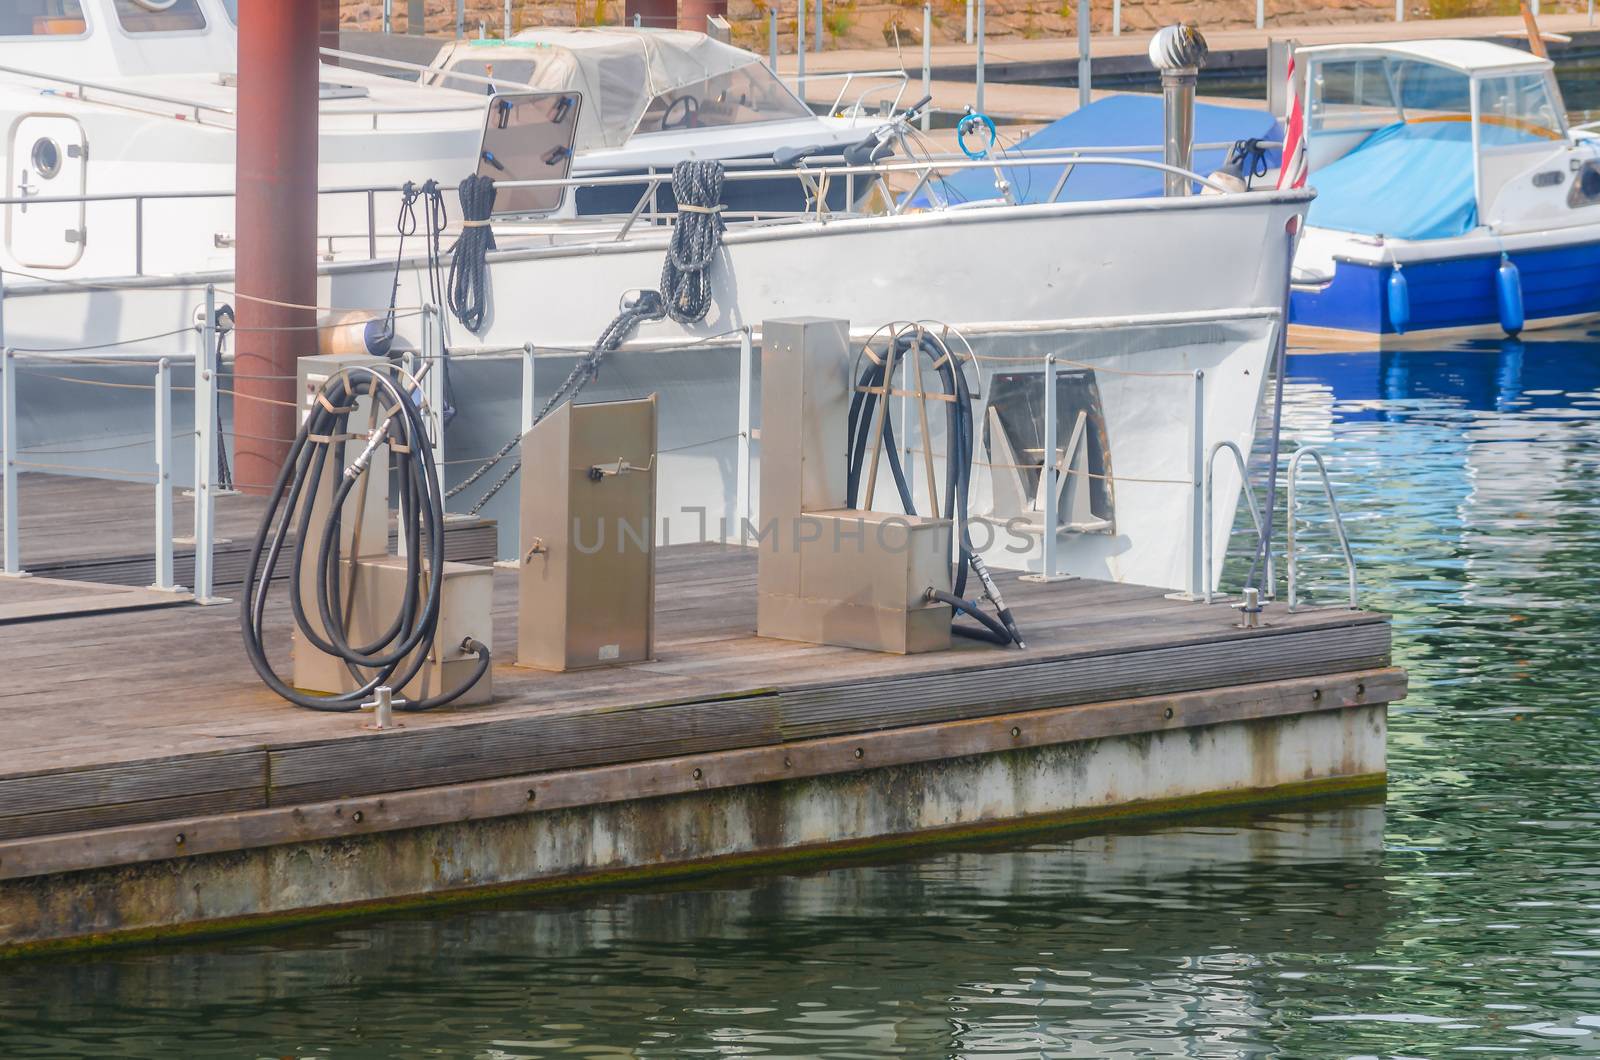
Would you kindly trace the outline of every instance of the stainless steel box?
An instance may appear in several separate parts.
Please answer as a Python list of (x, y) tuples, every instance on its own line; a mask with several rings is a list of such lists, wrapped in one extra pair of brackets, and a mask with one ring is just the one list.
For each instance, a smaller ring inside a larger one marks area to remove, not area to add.
[(762, 454), (760, 478), (761, 515), (758, 530), (758, 633), (763, 636), (899, 653), (941, 650), (949, 647), (951, 612), (947, 605), (925, 601), (928, 588), (950, 590), (951, 521), (846, 508), (848, 407), (854, 390), (847, 321), (819, 318), (765, 321), (762, 331)]
[(518, 649), (518, 665), (551, 670), (567, 670), (646, 660), (653, 656), (653, 635), (657, 409), (655, 395), (643, 400), (563, 405), (532, 428), (522, 440)]

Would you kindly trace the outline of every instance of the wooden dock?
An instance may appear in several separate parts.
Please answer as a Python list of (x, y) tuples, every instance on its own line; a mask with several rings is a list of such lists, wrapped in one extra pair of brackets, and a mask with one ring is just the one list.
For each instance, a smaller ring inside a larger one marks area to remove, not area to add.
[[(668, 548), (658, 555), (657, 659), (611, 670), (556, 674), (516, 668), (506, 649), (496, 661), (494, 703), (402, 717), (404, 728), (373, 733), (365, 716), (299, 711), (262, 688), (242, 654), (236, 607), (191, 605), (0, 624), (0, 953), (225, 929), (516, 889), (665, 874), (979, 832), (1290, 799), (1383, 786), (1385, 704), (1404, 696), (1405, 676), (1391, 665), (1388, 620), (1343, 609), (1290, 613), (1273, 604), (1261, 629), (1242, 629), (1232, 608), (1171, 601), (1156, 589), (1082, 581), (1043, 585), (1000, 579), (1030, 645), (1024, 652), (959, 641), (952, 652), (900, 657), (755, 638), (754, 550), (708, 545)], [(515, 573), (495, 572), (495, 645), (515, 645)], [(275, 655), (287, 663), (287, 603), (281, 604)], [(0, 579), (0, 608), (27, 583)], [(82, 481), (62, 491), (106, 491), (107, 483)]]

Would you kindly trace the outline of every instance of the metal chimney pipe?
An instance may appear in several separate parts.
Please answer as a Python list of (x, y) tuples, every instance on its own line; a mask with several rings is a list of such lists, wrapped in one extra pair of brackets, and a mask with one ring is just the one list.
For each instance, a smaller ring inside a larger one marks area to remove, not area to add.
[[(1162, 28), (1152, 39), (1149, 49), (1150, 60), (1160, 73), (1164, 105), (1164, 164), (1188, 170), (1192, 170), (1195, 94), (1199, 71), (1208, 54), (1207, 44), (1197, 28), (1191, 25), (1175, 25)], [(1192, 180), (1179, 174), (1168, 172), (1165, 176), (1165, 195), (1178, 197), (1193, 194)]]

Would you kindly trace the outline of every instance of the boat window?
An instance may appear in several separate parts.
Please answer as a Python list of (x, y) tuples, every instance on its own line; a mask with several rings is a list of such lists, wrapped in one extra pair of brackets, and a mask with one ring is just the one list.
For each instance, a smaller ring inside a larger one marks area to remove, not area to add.
[(1410, 61), (1399, 61), (1391, 64), (1392, 73), (1399, 92), (1400, 102), (1408, 120), (1434, 115), (1467, 115), (1470, 111), (1469, 78), (1466, 74), (1427, 63)]
[(783, 86), (763, 63), (754, 62), (729, 72), (656, 95), (646, 109), (636, 129), (640, 133), (741, 124), (811, 116), (811, 111)]
[[(507, 89), (514, 90), (521, 85), (531, 84), (537, 64), (533, 59), (490, 61), (479, 59), (465, 59), (450, 65), (451, 71), (483, 78), (503, 78), (508, 82)], [(446, 76), (441, 83), (447, 88), (490, 95), (494, 93), (493, 89), (477, 81)]]
[(238, 22), (238, 0), (222, 0), (224, 9), (230, 21), (236, 26)]
[(79, 0), (10, 0), (0, 6), (0, 37), (65, 36), (84, 35), (87, 27)]
[(1546, 76), (1541, 72), (1485, 79), (1479, 82), (1479, 118), (1484, 127), (1483, 136), (1485, 145), (1504, 146), (1565, 140), (1566, 136), (1565, 124), (1560, 107), (1556, 104)]
[(1313, 130), (1356, 129), (1377, 128), (1397, 121), (1401, 116), (1383, 59), (1357, 60), (1324, 62), (1316, 65), (1311, 122)]
[(179, 32), (205, 30), (206, 22), (196, 0), (115, 0), (114, 6), (119, 24), (127, 33)]

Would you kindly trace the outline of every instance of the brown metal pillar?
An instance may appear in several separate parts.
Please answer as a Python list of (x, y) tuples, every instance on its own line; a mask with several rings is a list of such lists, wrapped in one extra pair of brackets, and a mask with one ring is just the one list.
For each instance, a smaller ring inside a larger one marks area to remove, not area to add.
[(707, 17), (713, 15), (726, 16), (728, 8), (727, 0), (678, 0), (677, 9), (677, 28), (705, 33), (707, 28)]
[(296, 428), (295, 409), (289, 405), (295, 398), (296, 357), (316, 350), (316, 261), (319, 0), (241, 0), (239, 16), (236, 182), (236, 377), (235, 382), (236, 482), (249, 493), (269, 488), (286, 456)]

